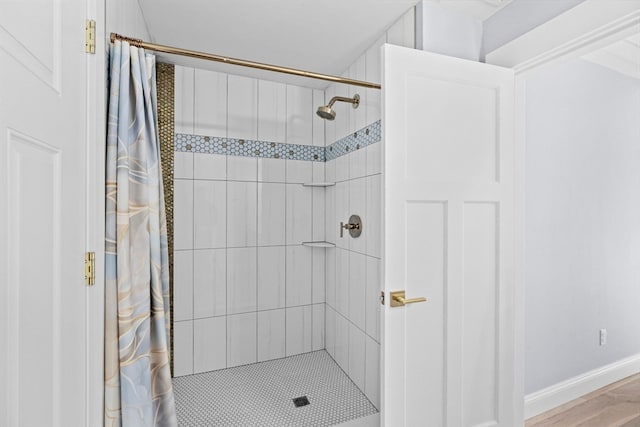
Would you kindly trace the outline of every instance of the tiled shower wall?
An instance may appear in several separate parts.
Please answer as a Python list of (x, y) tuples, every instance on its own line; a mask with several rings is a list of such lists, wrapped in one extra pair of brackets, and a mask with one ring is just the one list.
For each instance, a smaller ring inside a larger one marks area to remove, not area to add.
[[(346, 104), (336, 105), (337, 116), (335, 121), (326, 123), (326, 140), (329, 145), (350, 135), (349, 153), (326, 162), (326, 181), (336, 182), (336, 186), (328, 188), (326, 194), (326, 224), (327, 240), (336, 243), (337, 248), (327, 251), (326, 266), (326, 349), (378, 409), (380, 404), (379, 387), (380, 335), (379, 327), (381, 306), (379, 300), (381, 288), (380, 272), (381, 268), (382, 196), (383, 187), (382, 170), (382, 141), (363, 147), (358, 146), (357, 141), (363, 138), (362, 134), (381, 118), (380, 90), (330, 85), (324, 94), (328, 101), (333, 95), (353, 95), (357, 92), (361, 97), (361, 106), (355, 110)], [(380, 82), (380, 48), (384, 42), (413, 48), (415, 36), (414, 9), (412, 9), (395, 24), (345, 72), (344, 76), (374, 82)], [(339, 225), (341, 221), (347, 223), (351, 214), (361, 215), (364, 230), (359, 238), (353, 239), (345, 231), (344, 238), (339, 238)]]
[[(200, 147), (185, 144), (183, 150), (175, 153), (174, 370), (176, 376), (202, 372), (288, 356), (325, 348), (324, 336), (325, 312), (325, 249), (302, 246), (302, 241), (325, 240), (325, 208), (324, 189), (302, 186), (311, 181), (324, 181), (324, 162), (250, 156), (216, 154), (196, 152)], [(175, 91), (176, 133), (211, 137), (236, 138), (236, 148), (255, 140), (292, 144), (324, 146), (324, 121), (314, 115), (315, 107), (325, 104), (322, 91), (214, 72), (177, 66)]]

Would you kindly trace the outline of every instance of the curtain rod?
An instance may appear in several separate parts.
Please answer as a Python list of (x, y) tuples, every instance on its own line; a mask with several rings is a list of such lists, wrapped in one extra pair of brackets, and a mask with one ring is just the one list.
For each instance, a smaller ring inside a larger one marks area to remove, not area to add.
[(115, 33), (111, 33), (110, 38), (111, 44), (116, 40), (126, 41), (134, 46), (159, 52), (190, 57), (200, 59), (228, 64), (288, 74), (338, 83), (364, 87), (366, 88), (381, 89), (381, 85), (364, 81), (346, 78), (275, 65), (268, 64), (221, 56), (207, 53), (168, 46), (153, 43), (120, 35)]

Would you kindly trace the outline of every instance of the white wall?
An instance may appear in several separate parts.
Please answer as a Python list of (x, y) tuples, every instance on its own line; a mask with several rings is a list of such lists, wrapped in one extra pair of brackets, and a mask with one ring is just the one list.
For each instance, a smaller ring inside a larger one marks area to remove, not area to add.
[[(336, 244), (336, 249), (327, 249), (326, 278), (326, 348), (329, 353), (376, 407), (380, 408), (379, 385), (380, 335), (379, 326), (380, 305), (381, 231), (381, 204), (382, 186), (381, 143), (376, 143), (361, 148), (351, 147), (352, 151), (326, 163), (326, 180), (337, 184), (326, 189), (326, 230), (327, 240)], [(328, 101), (333, 95), (352, 96), (357, 92), (361, 97), (360, 107), (356, 109), (345, 103), (336, 104), (337, 119), (326, 123), (326, 141), (329, 145), (381, 119), (381, 103), (379, 90), (337, 85), (330, 85), (325, 92), (325, 97)], [(349, 77), (379, 83), (381, 71), (380, 48), (385, 42), (413, 48), (415, 36), (415, 14), (412, 8), (392, 26), (380, 39), (356, 60), (344, 74)], [(360, 238), (351, 238), (346, 231), (343, 238), (339, 238), (339, 225), (341, 221), (347, 223), (351, 214), (359, 214), (363, 222), (363, 230)]]
[(480, 59), (482, 40), (483, 25), (481, 21), (461, 12), (444, 8), (441, 4), (428, 0), (424, 0), (416, 5), (416, 49), (477, 61)]
[[(303, 241), (324, 240), (324, 189), (305, 187), (302, 183), (324, 180), (324, 162), (204, 153), (192, 152), (175, 152), (174, 265), (174, 375), (179, 376), (274, 359), (324, 348), (325, 249), (302, 246)], [(323, 91), (179, 66), (176, 70), (175, 103), (175, 133), (307, 145), (324, 146), (324, 121), (314, 115), (315, 107), (324, 103)]]
[(106, 2), (106, 35), (108, 39), (111, 32), (115, 32), (119, 34), (134, 38), (141, 38), (147, 40), (150, 38), (147, 29), (145, 21), (138, 3), (136, 0), (110, 0)]
[[(640, 152), (640, 82), (607, 69), (581, 60), (576, 60), (543, 70), (527, 80), (526, 225), (525, 285), (526, 323), (526, 394), (531, 393), (623, 358), (640, 353), (640, 308)], [(599, 331), (602, 327), (608, 329), (608, 344), (599, 347)]]

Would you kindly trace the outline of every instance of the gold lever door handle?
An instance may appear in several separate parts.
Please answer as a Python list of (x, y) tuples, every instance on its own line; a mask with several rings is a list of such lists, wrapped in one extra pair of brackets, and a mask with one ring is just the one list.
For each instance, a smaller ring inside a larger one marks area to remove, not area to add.
[(425, 302), (428, 300), (424, 297), (420, 297), (407, 299), (404, 290), (402, 291), (394, 291), (390, 293), (391, 297), (390, 306), (393, 307), (399, 307), (414, 303)]

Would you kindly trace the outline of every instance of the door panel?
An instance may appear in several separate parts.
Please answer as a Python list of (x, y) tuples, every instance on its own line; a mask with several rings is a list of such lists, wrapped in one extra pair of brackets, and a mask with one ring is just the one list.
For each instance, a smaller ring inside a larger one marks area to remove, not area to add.
[(0, 1), (0, 143), (0, 426), (85, 426), (86, 397), (86, 290), (83, 272), (86, 215), (85, 172), (85, 150), (86, 54), (84, 50), (84, 2), (52, 0)]
[[(387, 296), (383, 319), (383, 421), (387, 427), (498, 426), (511, 427), (518, 424), (513, 418), (513, 349), (512, 315), (509, 309), (513, 299), (513, 73), (507, 69), (425, 52), (385, 45), (383, 49), (383, 102), (385, 186), (384, 288)], [(429, 301), (391, 308), (389, 292), (404, 289), (408, 298), (425, 296)]]

